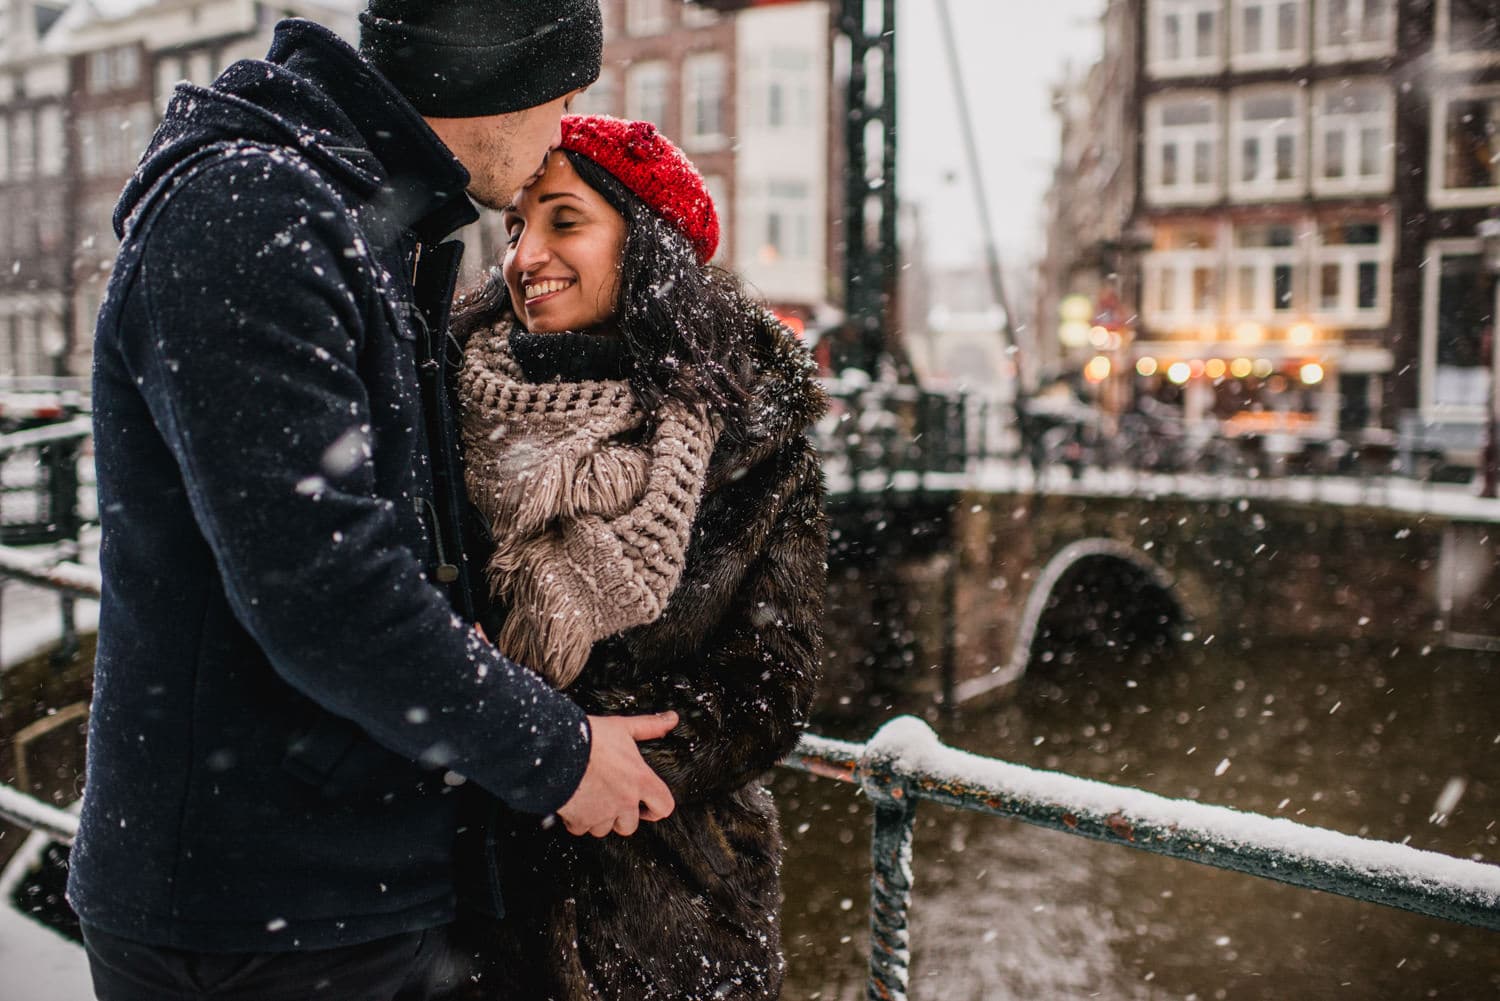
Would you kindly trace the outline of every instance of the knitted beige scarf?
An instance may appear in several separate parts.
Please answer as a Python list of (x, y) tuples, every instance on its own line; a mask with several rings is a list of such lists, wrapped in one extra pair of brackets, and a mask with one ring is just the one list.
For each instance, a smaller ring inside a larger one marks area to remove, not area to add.
[(670, 402), (662, 407), (649, 434), (642, 433), (647, 418), (625, 380), (528, 383), (508, 346), (509, 323), (470, 336), (458, 382), (468, 495), (489, 522), (497, 548), (484, 570), (493, 596), (509, 610), (496, 644), (508, 657), (539, 671), (554, 687), (565, 688), (578, 677), (596, 641), (659, 618), (680, 578), (708, 464), (718, 433), (705, 411)]

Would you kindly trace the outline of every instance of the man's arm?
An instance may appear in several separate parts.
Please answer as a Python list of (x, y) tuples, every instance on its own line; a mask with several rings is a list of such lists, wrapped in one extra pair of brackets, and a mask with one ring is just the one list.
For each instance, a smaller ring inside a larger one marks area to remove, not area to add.
[(529, 671), (506, 660), (459, 622), (406, 546), (414, 514), (377, 495), (376, 455), (405, 454), (400, 443), (370, 442), (374, 426), (361, 358), (365, 296), (376, 295), (368, 258), (334, 193), (295, 166), (258, 153), (225, 158), (182, 183), (149, 230), (119, 347), (182, 474), (194, 517), (214, 556), (233, 611), (284, 680), (333, 713), (351, 720), (382, 745), (415, 761), (460, 771), (518, 809), (549, 813), (573, 797), (591, 757), (589, 730), (583, 712)]

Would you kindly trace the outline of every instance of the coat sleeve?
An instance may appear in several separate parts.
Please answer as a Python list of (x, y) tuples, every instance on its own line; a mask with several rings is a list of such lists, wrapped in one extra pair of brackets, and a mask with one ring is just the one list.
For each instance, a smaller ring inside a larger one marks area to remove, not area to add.
[[(197, 527), (212, 553), (234, 614), (287, 683), (404, 758), (464, 774), (519, 810), (552, 812), (572, 794), (588, 761), (588, 726), (581, 710), (526, 669), (501, 657), (456, 617), (411, 550), (413, 508), (422, 491), (421, 476), (377, 464), (403, 464), (421, 430), (419, 405), (412, 406), (413, 428), (374, 419), (368, 387), (391, 374), (365, 371), (363, 347), (380, 315), (380, 290), (359, 233), (337, 195), (305, 167), (264, 154), (241, 154), (202, 169), (182, 182), (140, 235), (139, 270), (121, 307), (117, 351), (138, 385), (157, 432), (178, 466)], [(408, 483), (399, 512), (388, 484)]]
[[(659, 662), (643, 656), (635, 667), (639, 679), (631, 685), (597, 688), (582, 699), (602, 712), (678, 711), (680, 723), (666, 738), (641, 745), (645, 758), (671, 788), (679, 802), (688, 802), (738, 788), (773, 766), (794, 747), (807, 722), (821, 671), (823, 618), (826, 587), (827, 531), (820, 462), (811, 444), (801, 437), (765, 464), (776, 466), (779, 474), (764, 491), (745, 480), (746, 489), (725, 512), (744, 523), (741, 533), (706, 558), (720, 563), (708, 577), (748, 555), (750, 562), (723, 615), (697, 650)], [(750, 503), (768, 504), (774, 513), (769, 519), (755, 519), (744, 506)], [(658, 625), (663, 633), (674, 629), (670, 612)], [(672, 603), (696, 600), (680, 588)]]

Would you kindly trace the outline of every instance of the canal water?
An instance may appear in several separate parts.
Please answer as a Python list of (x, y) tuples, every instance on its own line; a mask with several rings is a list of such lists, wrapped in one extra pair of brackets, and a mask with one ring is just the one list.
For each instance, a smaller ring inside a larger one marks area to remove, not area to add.
[[(945, 743), (1024, 764), (1476, 859), (1500, 862), (1500, 657), (1445, 649), (1392, 647), (1271, 648), (1244, 641), (1232, 649), (1195, 639), (1153, 656), (1063, 655), (1034, 666), (1015, 694), (945, 716), (911, 698), (863, 699), (866, 707), (813, 727), (832, 736), (863, 740), (894, 712), (915, 711), (928, 717)], [(1062, 1001), (1075, 998), (1279, 1001), (1500, 998), (1500, 935), (1026, 825), (923, 803), (918, 810), (911, 937), (913, 998), (949, 1001)], [(870, 805), (848, 785), (780, 770), (773, 777), (787, 838), (785, 933), (789, 962), (787, 1001), (863, 999), (868, 932)]]

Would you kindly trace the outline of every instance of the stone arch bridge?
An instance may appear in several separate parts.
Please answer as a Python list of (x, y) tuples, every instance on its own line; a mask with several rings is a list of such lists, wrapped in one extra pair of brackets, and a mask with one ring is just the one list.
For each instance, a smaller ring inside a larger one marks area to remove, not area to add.
[(1067, 649), (1186, 641), (1234, 645), (1359, 643), (1500, 649), (1500, 503), (1405, 481), (1244, 480), (1122, 475), (1095, 471), (1038, 482), (1027, 469), (996, 465), (860, 490), (830, 462), (830, 507), (834, 525), (830, 569), (830, 631), (842, 641), (829, 653), (830, 689), (855, 692), (900, 678), (900, 687), (959, 703), (1011, 686), (1028, 668)]

